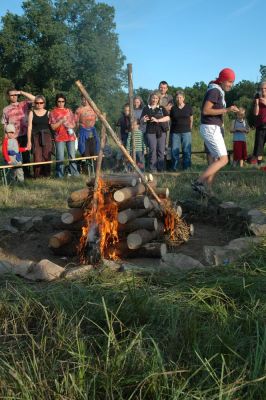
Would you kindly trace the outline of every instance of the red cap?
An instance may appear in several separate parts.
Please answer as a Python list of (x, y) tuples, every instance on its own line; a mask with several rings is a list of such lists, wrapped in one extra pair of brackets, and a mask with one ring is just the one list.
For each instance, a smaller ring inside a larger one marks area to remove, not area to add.
[(215, 83), (218, 83), (228, 81), (234, 81), (235, 79), (235, 74), (233, 70), (229, 68), (224, 68), (226, 69), (221, 70), (218, 77), (215, 81)]

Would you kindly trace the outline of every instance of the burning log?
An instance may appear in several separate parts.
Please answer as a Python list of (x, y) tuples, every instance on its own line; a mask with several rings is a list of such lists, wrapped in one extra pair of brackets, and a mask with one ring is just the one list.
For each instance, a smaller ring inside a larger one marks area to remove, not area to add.
[[(130, 186), (135, 187), (139, 181), (138, 177), (137, 177), (133, 175), (119, 175), (104, 175), (100, 177), (104, 181), (102, 182), (108, 183), (108, 186)], [(94, 185), (95, 179), (96, 178), (91, 178), (91, 179), (88, 183), (88, 185)]]
[(122, 232), (132, 232), (142, 228), (145, 229), (152, 231), (155, 230), (155, 232), (158, 228), (158, 223), (157, 218), (137, 218), (126, 224), (120, 224), (118, 227), (119, 231)]
[(144, 193), (146, 189), (145, 188), (145, 187), (141, 182), (134, 187), (125, 187), (116, 191), (114, 194), (114, 200), (120, 203), (120, 202), (124, 202), (126, 200), (130, 199), (130, 198)]
[(127, 210), (120, 211), (118, 214), (118, 222), (121, 224), (126, 224), (126, 223), (139, 217), (141, 217), (149, 213), (150, 211), (150, 209), (138, 209), (134, 210), (130, 209), (125, 209)]
[(71, 243), (73, 239), (73, 236), (71, 232), (67, 230), (60, 232), (52, 236), (49, 241), (49, 247), (54, 248), (58, 248), (63, 246), (64, 245)]
[(153, 240), (157, 237), (158, 233), (158, 231), (149, 231), (145, 229), (141, 229), (129, 234), (127, 237), (127, 244), (129, 249), (137, 249), (139, 248), (146, 243), (147, 243)]
[(82, 219), (83, 219), (84, 210), (80, 208), (73, 208), (75, 209), (71, 209), (67, 212), (63, 213), (61, 217), (61, 221), (65, 224), (73, 224), (73, 223)]
[(152, 206), (149, 197), (145, 195), (140, 195), (129, 199), (124, 202), (118, 204), (119, 210), (121, 211), (129, 208), (132, 209), (139, 209), (143, 208), (148, 209), (152, 208)]

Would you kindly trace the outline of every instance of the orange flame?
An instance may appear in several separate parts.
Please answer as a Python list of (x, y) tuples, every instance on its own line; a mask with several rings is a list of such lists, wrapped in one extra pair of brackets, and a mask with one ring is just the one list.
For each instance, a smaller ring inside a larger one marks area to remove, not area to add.
[[(118, 235), (118, 209), (117, 204), (108, 197), (108, 187), (100, 178), (99, 180), (98, 189), (92, 202), (85, 212), (84, 217), (86, 224), (82, 229), (82, 234), (78, 248), (81, 263), (86, 263), (86, 247), (88, 239), (88, 234), (96, 227), (99, 238), (99, 248), (101, 256), (110, 259), (117, 259), (115, 251), (108, 253), (108, 248), (110, 245), (114, 245), (119, 242)], [(96, 237), (96, 232), (94, 234)]]

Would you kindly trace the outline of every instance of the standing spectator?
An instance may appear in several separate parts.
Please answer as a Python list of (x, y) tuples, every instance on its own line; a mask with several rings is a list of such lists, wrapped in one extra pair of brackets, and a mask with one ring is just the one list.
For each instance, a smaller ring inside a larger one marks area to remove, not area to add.
[(261, 164), (263, 156), (264, 145), (266, 140), (266, 82), (262, 82), (260, 86), (260, 92), (255, 96), (254, 105), (254, 114), (256, 117), (256, 128), (254, 148), (253, 152), (253, 156), (250, 162), (253, 164)]
[(128, 134), (130, 130), (130, 107), (128, 103), (127, 102), (124, 106), (123, 111), (121, 116), (117, 122), (116, 126), (120, 128), (120, 130), (119, 135), (123, 145), (126, 147), (127, 143)]
[[(215, 176), (218, 171), (228, 163), (228, 158), (227, 151), (221, 129), (223, 125), (223, 115), (230, 111), (234, 112), (238, 112), (238, 108), (233, 105), (227, 108), (226, 109), (225, 97), (225, 91), (229, 91), (231, 88), (235, 79), (235, 74), (233, 70), (225, 67), (219, 74), (219, 77), (214, 81), (210, 82), (204, 98), (201, 113), (201, 118), (200, 133), (214, 161), (207, 168), (196, 181), (192, 183), (192, 189), (205, 196), (211, 193), (211, 187)], [(205, 185), (209, 186), (207, 189)]]
[(159, 90), (161, 95), (160, 100), (160, 105), (164, 107), (165, 108), (167, 108), (167, 105), (170, 103), (168, 102), (173, 102), (173, 98), (172, 95), (168, 94), (167, 95), (168, 87), (168, 83), (165, 81), (161, 81), (159, 84)]
[[(27, 147), (19, 147), (16, 130), (14, 124), (7, 124), (5, 127), (5, 136), (2, 145), (2, 151), (5, 162), (9, 165), (22, 165), (22, 157), (20, 153), (27, 151)], [(24, 173), (22, 168), (11, 168), (12, 179), (20, 182), (24, 182)]]
[[(142, 99), (140, 96), (135, 96), (133, 100), (134, 114), (135, 119), (140, 121), (143, 108), (144, 106)], [(139, 129), (144, 133), (145, 133), (146, 127), (145, 123), (141, 123), (141, 121), (140, 124)]]
[(98, 133), (97, 132), (95, 126), (97, 115), (91, 107), (85, 97), (82, 97), (82, 105), (76, 110), (75, 115), (76, 120), (78, 127), (78, 149), (81, 155), (87, 157), (97, 155), (99, 152), (100, 145)]
[[(50, 112), (49, 121), (50, 124), (55, 133), (56, 159), (57, 161), (61, 161), (56, 163), (56, 178), (64, 178), (64, 155), (65, 145), (66, 145), (68, 157), (70, 159), (75, 159), (75, 144), (76, 136), (74, 131), (75, 125), (75, 117), (73, 113), (70, 109), (65, 107), (66, 105), (66, 97), (60, 93), (56, 95), (56, 99), (55, 101), (56, 105), (54, 109)], [(76, 162), (70, 162), (70, 174), (73, 176), (78, 176), (79, 174)]]
[(175, 172), (179, 166), (179, 158), (180, 148), (182, 148), (183, 157), (182, 158), (183, 170), (187, 169), (191, 167), (191, 135), (193, 123), (193, 113), (192, 109), (190, 105), (185, 103), (185, 93), (179, 90), (176, 94), (176, 105), (173, 106), (170, 111), (171, 125), (170, 134), (171, 132), (172, 154), (172, 167)]
[(239, 107), (239, 110), (236, 115), (237, 118), (233, 121), (230, 131), (233, 135), (233, 166), (236, 166), (239, 161), (240, 167), (243, 167), (244, 163), (247, 159), (247, 152), (246, 135), (250, 130), (247, 122), (245, 119), (245, 110), (243, 107)]
[(164, 157), (166, 141), (166, 132), (164, 123), (169, 121), (170, 119), (168, 114), (164, 107), (160, 106), (160, 99), (161, 95), (160, 92), (153, 92), (150, 97), (149, 105), (144, 107), (141, 117), (142, 121), (147, 123), (146, 130), (146, 135), (149, 151), (149, 167), (151, 172), (163, 171), (164, 167)]
[[(7, 95), (9, 103), (10, 104), (3, 109), (2, 120), (2, 124), (4, 125), (4, 129), (8, 124), (12, 124), (15, 126), (17, 138), (20, 147), (26, 147), (27, 143), (27, 132), (28, 118), (28, 114), (31, 104), (35, 100), (35, 96), (29, 93), (23, 91), (19, 91), (14, 88), (7, 89)], [(30, 151), (24, 151), (22, 157), (24, 163), (30, 163)], [(25, 177), (30, 177), (30, 167), (24, 167)], [(28, 100), (18, 101), (18, 96), (22, 95)]]
[[(49, 112), (45, 109), (46, 103), (45, 97), (41, 95), (37, 95), (35, 98), (35, 108), (29, 112), (28, 125), (28, 143), (27, 145), (28, 149), (33, 149), (33, 159), (35, 163), (51, 161), (52, 151), (52, 132), (50, 128), (49, 121)], [(34, 177), (38, 178), (42, 176), (45, 177), (49, 177), (51, 174), (51, 164), (47, 164), (43, 165), (34, 166)]]
[(128, 152), (132, 155), (132, 134), (133, 133), (135, 139), (136, 158), (136, 162), (141, 171), (144, 171), (144, 156), (146, 152), (146, 146), (144, 142), (144, 137), (143, 133), (140, 129), (140, 124), (139, 120), (135, 119), (133, 122), (132, 126), (132, 133), (131, 132), (129, 132), (127, 142), (127, 148)]

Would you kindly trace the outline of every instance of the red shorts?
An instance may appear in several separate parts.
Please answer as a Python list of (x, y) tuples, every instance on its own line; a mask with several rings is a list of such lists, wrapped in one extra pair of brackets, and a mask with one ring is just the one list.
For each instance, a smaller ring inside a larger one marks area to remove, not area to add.
[(233, 157), (234, 161), (246, 160), (247, 158), (247, 147), (246, 142), (242, 141), (234, 141), (233, 144)]

